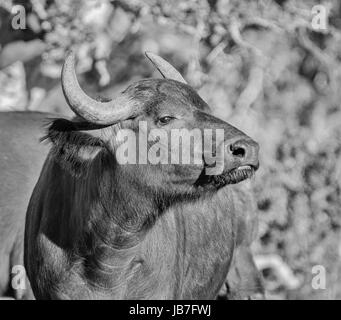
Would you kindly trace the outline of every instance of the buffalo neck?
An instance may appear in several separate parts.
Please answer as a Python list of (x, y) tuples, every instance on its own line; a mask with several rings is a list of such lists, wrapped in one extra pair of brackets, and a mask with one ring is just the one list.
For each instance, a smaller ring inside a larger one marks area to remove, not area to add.
[[(106, 241), (116, 247), (128, 247), (137, 243), (154, 223), (156, 218), (159, 213), (159, 209), (155, 200), (155, 195), (145, 189), (139, 187), (139, 185), (126, 175), (124, 170), (111, 158), (101, 154), (94, 162), (90, 169), (87, 179), (91, 185), (88, 191), (93, 197), (91, 208), (93, 226), (99, 224), (105, 229), (102, 234), (106, 234)], [(92, 181), (98, 182), (92, 185)]]
[(105, 156), (99, 155), (92, 162), (90, 166), (86, 169), (86, 173), (76, 177), (52, 159), (49, 166), (53, 170), (48, 170), (53, 188), (45, 191), (51, 205), (49, 209), (50, 213), (44, 227), (51, 238), (64, 248), (82, 250), (92, 251), (92, 246), (97, 246), (102, 243), (111, 247), (120, 249), (127, 248), (137, 245), (154, 222), (159, 211), (153, 197), (142, 190), (136, 184), (130, 183), (123, 175), (118, 166)]

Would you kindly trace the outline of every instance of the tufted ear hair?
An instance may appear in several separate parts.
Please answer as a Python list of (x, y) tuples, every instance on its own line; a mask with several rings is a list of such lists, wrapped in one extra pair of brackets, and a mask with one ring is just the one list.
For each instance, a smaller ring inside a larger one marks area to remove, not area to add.
[(85, 122), (72, 121), (64, 119), (54, 119), (47, 126), (47, 134), (40, 141), (50, 141), (52, 144), (50, 155), (65, 169), (75, 176), (79, 176), (85, 173), (92, 161), (98, 154), (102, 150), (105, 148), (105, 143), (100, 138), (99, 130), (104, 127)]

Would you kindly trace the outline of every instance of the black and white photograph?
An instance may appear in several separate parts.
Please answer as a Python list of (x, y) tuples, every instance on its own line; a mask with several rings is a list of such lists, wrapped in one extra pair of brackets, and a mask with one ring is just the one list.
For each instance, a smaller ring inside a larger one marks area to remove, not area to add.
[(341, 300), (341, 0), (14, 0), (0, 0), (0, 301), (0, 306), (7, 300), (117, 300), (129, 300), (124, 312), (128, 318), (173, 318), (191, 316), (208, 318), (215, 314), (215, 305), (227, 311), (229, 300)]

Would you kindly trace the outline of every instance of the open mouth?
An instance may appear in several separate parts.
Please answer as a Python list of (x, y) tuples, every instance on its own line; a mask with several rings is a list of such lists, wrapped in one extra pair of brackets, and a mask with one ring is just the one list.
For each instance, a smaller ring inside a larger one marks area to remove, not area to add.
[(254, 176), (254, 174), (257, 169), (257, 168), (251, 165), (243, 165), (221, 175), (216, 176), (212, 176), (213, 182), (216, 187), (219, 188), (225, 185), (230, 184), (235, 184), (245, 180)]
[(225, 178), (227, 184), (235, 184), (247, 179), (253, 177), (255, 172), (255, 168), (253, 166), (249, 165), (244, 165), (239, 167), (238, 167), (230, 171), (225, 175), (224, 176), (224, 180)]
[(255, 172), (258, 168), (258, 166), (248, 165), (244, 165), (233, 169), (227, 172), (220, 175), (216, 175), (208, 176), (205, 175), (201, 177), (198, 181), (198, 185), (203, 185), (212, 184), (216, 187), (214, 188), (219, 188), (224, 186), (228, 184), (235, 184), (252, 177), (254, 176)]

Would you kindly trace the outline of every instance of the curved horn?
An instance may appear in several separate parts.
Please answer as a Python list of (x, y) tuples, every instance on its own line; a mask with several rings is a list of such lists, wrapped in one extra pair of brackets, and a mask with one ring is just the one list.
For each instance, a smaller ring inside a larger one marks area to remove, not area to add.
[(165, 60), (159, 56), (150, 52), (145, 52), (146, 57), (148, 58), (161, 74), (164, 78), (171, 79), (187, 84), (186, 80), (185, 80), (179, 72), (169, 63)]
[(64, 95), (71, 109), (79, 116), (91, 123), (102, 125), (108, 125), (131, 117), (133, 105), (132, 100), (126, 97), (122, 94), (117, 98), (108, 102), (100, 102), (88, 96), (81, 88), (78, 82), (75, 71), (75, 55), (71, 50), (67, 55), (63, 67), (61, 77), (62, 87)]

